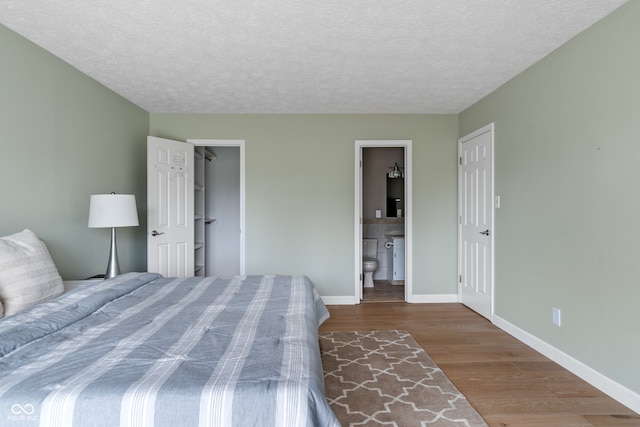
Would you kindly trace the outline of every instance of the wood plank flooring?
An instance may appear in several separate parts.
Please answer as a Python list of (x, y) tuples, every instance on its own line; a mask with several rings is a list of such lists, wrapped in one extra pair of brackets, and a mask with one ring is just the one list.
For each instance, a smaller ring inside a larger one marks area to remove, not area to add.
[(405, 285), (394, 285), (387, 281), (381, 281), (375, 280), (373, 288), (363, 288), (363, 294), (362, 301), (363, 303), (376, 302), (405, 302)]
[(488, 321), (460, 304), (408, 304), (403, 302), (362, 304), (355, 306), (329, 306), (331, 317), (320, 328), (320, 332), (398, 329), (408, 331), (466, 397), (490, 426), (506, 427), (519, 426), (527, 427), (628, 426), (640, 426), (640, 415), (625, 407), (571, 373), (496, 327)]

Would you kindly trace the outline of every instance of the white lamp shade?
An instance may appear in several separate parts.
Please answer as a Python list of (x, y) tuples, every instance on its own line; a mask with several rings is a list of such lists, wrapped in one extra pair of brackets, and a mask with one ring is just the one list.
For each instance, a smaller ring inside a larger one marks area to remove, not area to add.
[(91, 228), (139, 226), (136, 203), (134, 195), (118, 194), (100, 194), (98, 195), (91, 195), (88, 227)]

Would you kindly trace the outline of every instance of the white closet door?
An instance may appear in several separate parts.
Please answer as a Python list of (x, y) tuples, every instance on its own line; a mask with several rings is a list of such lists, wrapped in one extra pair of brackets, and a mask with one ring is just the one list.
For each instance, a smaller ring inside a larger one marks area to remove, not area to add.
[(156, 272), (168, 277), (194, 276), (194, 148), (192, 144), (149, 136), (147, 155), (147, 207), (148, 211), (147, 226), (147, 268), (149, 272)]

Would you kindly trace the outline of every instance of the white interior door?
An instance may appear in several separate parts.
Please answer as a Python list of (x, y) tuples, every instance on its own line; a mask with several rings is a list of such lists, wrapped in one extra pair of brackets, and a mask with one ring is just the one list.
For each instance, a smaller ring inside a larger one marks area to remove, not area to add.
[(147, 226), (147, 267), (149, 272), (156, 272), (168, 277), (194, 276), (194, 148), (192, 144), (149, 136), (147, 154), (147, 207), (148, 211)]
[(459, 140), (459, 282), (460, 301), (464, 304), (490, 320), (493, 310), (493, 144), (493, 124), (490, 124), (464, 137)]

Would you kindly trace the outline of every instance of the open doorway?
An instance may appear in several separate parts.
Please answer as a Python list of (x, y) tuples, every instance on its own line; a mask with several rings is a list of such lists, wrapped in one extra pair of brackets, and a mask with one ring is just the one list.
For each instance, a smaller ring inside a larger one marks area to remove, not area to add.
[(356, 294), (360, 302), (379, 302), (408, 301), (411, 290), (411, 141), (383, 140), (356, 141), (356, 243)]
[(201, 246), (204, 250), (196, 251), (195, 264), (202, 264), (201, 275), (227, 277), (245, 274), (244, 222), (244, 140), (189, 139), (188, 142), (194, 144), (197, 153), (199, 149), (203, 150), (201, 185), (195, 187), (195, 242), (201, 241)]

